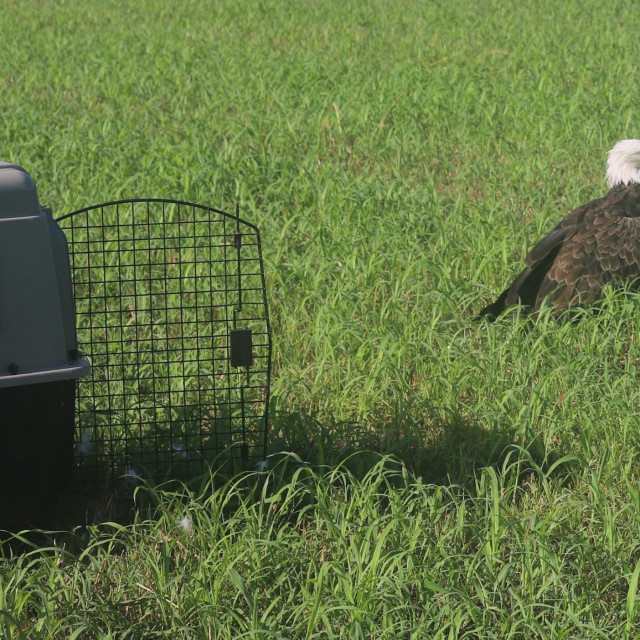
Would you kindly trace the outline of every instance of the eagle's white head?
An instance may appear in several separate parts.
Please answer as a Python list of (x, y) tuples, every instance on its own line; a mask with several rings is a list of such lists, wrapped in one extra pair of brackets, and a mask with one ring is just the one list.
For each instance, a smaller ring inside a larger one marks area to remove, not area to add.
[(626, 185), (630, 183), (640, 183), (640, 140), (632, 139), (619, 141), (608, 153), (607, 168), (607, 181), (610, 188), (614, 187), (621, 184)]

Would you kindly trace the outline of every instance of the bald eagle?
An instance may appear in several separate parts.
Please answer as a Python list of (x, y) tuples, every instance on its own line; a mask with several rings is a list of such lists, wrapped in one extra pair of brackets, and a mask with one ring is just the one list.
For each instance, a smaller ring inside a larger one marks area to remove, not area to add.
[(567, 215), (541, 240), (534, 246), (525, 258), (525, 268), (494, 302), (483, 309), (478, 316), (494, 319), (511, 306), (521, 304), (525, 313), (537, 312), (545, 298), (554, 312), (591, 303), (597, 299), (605, 285), (618, 286), (640, 280), (640, 140), (624, 140), (617, 143), (608, 154), (607, 169), (608, 195), (582, 205)]

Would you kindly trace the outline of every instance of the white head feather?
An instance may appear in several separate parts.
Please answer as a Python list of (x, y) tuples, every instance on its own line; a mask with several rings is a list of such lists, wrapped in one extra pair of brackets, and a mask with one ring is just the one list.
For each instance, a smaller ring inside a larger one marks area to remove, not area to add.
[(610, 188), (621, 184), (626, 185), (630, 183), (640, 183), (640, 140), (632, 139), (619, 141), (608, 153), (607, 168), (607, 181)]

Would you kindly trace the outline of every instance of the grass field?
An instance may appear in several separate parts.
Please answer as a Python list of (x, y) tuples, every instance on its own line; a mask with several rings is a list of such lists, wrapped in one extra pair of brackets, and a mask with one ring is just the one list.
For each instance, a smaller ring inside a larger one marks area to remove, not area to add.
[(218, 483), (214, 478), (184, 489), (141, 486), (135, 523), (98, 522), (19, 554), (8, 549), (0, 561), (0, 638), (63, 638), (379, 638), (490, 639), (640, 638), (640, 461), (640, 316), (637, 295), (611, 293), (578, 323), (556, 323), (544, 314), (532, 328), (515, 316), (487, 326), (471, 319), (517, 273), (527, 248), (571, 208), (603, 193), (606, 152), (618, 139), (639, 137), (637, 46), (640, 18), (634, 2), (558, 2), (533, 0), (321, 2), (249, 1), (117, 2), (5, 0), (0, 17), (0, 158), (24, 165), (37, 181), (41, 201), (60, 214), (97, 202), (131, 196), (179, 198), (229, 210), (239, 201), (244, 215), (261, 229), (274, 341), (270, 470)]

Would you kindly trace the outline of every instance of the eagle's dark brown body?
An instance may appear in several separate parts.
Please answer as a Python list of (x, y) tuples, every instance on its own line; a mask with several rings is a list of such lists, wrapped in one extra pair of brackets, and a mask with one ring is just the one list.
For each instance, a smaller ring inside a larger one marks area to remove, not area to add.
[(501, 295), (498, 299), (480, 312), (480, 316), (495, 318), (512, 305), (522, 304), (526, 313), (538, 311), (545, 297), (553, 308), (560, 310), (593, 302), (598, 298), (604, 286), (622, 284), (640, 279), (640, 184), (631, 182), (612, 187), (605, 197), (586, 203), (570, 213), (530, 251), (525, 260), (526, 268)]

